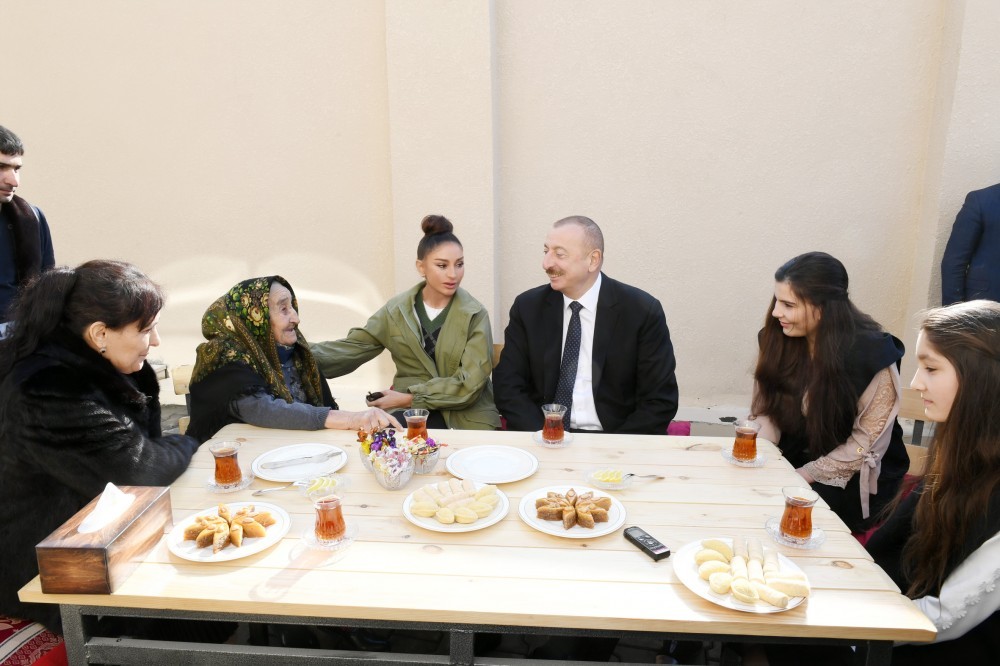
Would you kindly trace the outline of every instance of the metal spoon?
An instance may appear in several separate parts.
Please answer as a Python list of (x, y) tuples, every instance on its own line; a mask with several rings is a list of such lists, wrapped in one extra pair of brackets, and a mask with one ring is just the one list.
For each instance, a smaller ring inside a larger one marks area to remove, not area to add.
[(634, 477), (637, 478), (651, 478), (664, 479), (665, 477), (655, 474), (642, 475), (638, 475), (634, 473), (628, 473), (623, 476), (623, 480)]
[(286, 485), (282, 486), (260, 489), (253, 492), (251, 496), (257, 496), (268, 493), (272, 492), (286, 489), (296, 484), (298, 482), (293, 482)]

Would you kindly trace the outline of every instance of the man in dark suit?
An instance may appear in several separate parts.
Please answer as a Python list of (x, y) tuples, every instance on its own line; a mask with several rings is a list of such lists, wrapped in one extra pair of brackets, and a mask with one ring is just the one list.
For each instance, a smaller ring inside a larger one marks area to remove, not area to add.
[(8, 324), (7, 312), (18, 291), (26, 282), (54, 265), (54, 255), (51, 237), (47, 221), (42, 211), (15, 194), (20, 182), (20, 170), (22, 166), (24, 149), (22, 142), (14, 133), (0, 125), (0, 338), (5, 337)]
[(978, 299), (1000, 300), (1000, 183), (968, 194), (964, 204), (957, 216), (941, 262), (942, 286), (942, 305)]
[[(663, 309), (650, 294), (602, 275), (604, 243), (600, 227), (587, 217), (573, 216), (556, 222), (546, 237), (542, 264), (550, 283), (518, 295), (511, 308), (502, 355), (493, 375), (496, 404), (511, 430), (532, 431), (541, 429), (544, 421), (541, 404), (569, 402), (569, 427), (574, 430), (648, 434), (664, 434), (678, 407), (678, 390), (675, 375), (676, 364)], [(576, 353), (563, 354), (566, 348)]]

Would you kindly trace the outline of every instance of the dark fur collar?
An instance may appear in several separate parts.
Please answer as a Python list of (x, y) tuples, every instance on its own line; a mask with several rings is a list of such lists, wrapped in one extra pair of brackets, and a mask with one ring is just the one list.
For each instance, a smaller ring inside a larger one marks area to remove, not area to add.
[(23, 284), (29, 279), (39, 274), (41, 269), (40, 223), (37, 215), (29, 203), (15, 194), (11, 202), (3, 205), (5, 216), (11, 223), (17, 279), (19, 285)]
[(64, 330), (53, 335), (51, 340), (41, 345), (35, 353), (19, 362), (13, 371), (15, 385), (19, 385), (30, 382), (34, 385), (49, 388), (59, 394), (80, 395), (95, 386), (124, 403), (141, 406), (159, 395), (159, 385), (155, 372), (147, 362), (140, 371), (128, 375), (118, 372), (106, 358), (86, 344), (81, 337)]

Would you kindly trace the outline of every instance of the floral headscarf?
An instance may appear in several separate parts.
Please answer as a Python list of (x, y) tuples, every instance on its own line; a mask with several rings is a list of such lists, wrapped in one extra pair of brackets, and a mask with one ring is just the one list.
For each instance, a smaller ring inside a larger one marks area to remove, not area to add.
[[(208, 308), (202, 319), (202, 332), (207, 341), (198, 346), (196, 362), (191, 381), (197, 383), (221, 367), (232, 364), (242, 364), (264, 379), (270, 393), (291, 403), (294, 399), (285, 383), (278, 354), (276, 342), (271, 331), (268, 298), (271, 284), (276, 282), (287, 288), (292, 296), (292, 306), (298, 312), (298, 303), (291, 285), (281, 276), (251, 278), (237, 284)], [(296, 329), (298, 340), (295, 346), (294, 363), (302, 381), (309, 403), (319, 406), (324, 404), (322, 385), (323, 381), (315, 361), (302, 334)]]

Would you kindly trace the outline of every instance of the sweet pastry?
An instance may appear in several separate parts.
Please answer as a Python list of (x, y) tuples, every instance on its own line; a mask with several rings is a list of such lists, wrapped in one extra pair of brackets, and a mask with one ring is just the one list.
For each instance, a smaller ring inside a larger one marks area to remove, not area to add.
[[(414, 516), (432, 518), (443, 524), (471, 524), (490, 515), (500, 500), (496, 485), (487, 485), (477, 489), (476, 484), (469, 479), (461, 480), (453, 478), (449, 480), (427, 485), (414, 492), (408, 509)], [(561, 519), (562, 515), (560, 511), (555, 519)]]
[(245, 538), (258, 538), (266, 535), (266, 526), (276, 524), (276, 519), (267, 512), (256, 512), (253, 504), (241, 507), (234, 515), (227, 504), (218, 504), (217, 515), (205, 515), (195, 517), (194, 521), (183, 530), (183, 540), (193, 540), (198, 548), (212, 547), (213, 553), (217, 553), (229, 546), (241, 547)]
[(792, 597), (808, 597), (810, 593), (810, 587), (807, 581), (785, 578), (768, 577), (767, 582), (768, 587)]
[[(702, 549), (695, 552), (693, 559), (698, 569), (699, 577), (707, 581), (712, 592), (720, 595), (731, 594), (734, 599), (749, 604), (767, 603), (778, 608), (787, 608), (792, 598), (810, 596), (810, 587), (805, 575), (802, 571), (781, 570), (777, 552), (769, 548), (764, 548), (759, 539), (735, 537), (731, 549), (724, 539), (706, 539), (701, 541)], [(726, 550), (733, 554), (726, 562)]]
[[(709, 580), (711, 575), (717, 573), (729, 573), (729, 566), (723, 562), (713, 560), (705, 562), (698, 567), (698, 572), (700, 577), (705, 580)], [(734, 582), (737, 580), (734, 576)]]
[(537, 517), (542, 520), (562, 520), (564, 529), (568, 530), (578, 525), (587, 529), (593, 529), (596, 523), (609, 521), (608, 512), (612, 505), (610, 497), (602, 496), (596, 496), (591, 490), (578, 495), (574, 489), (570, 488), (564, 495), (553, 491), (548, 491), (545, 498), (537, 498), (535, 502)]
[(733, 597), (742, 602), (752, 604), (756, 603), (760, 597), (750, 582), (744, 579), (738, 579), (734, 578), (732, 582), (730, 591)]
[(723, 572), (718, 572), (710, 575), (709, 578), (709, 583), (711, 590), (717, 594), (729, 594), (733, 578), (729, 573)]
[(726, 562), (730, 561), (734, 554), (733, 548), (723, 540), (714, 538), (702, 540), (701, 544), (703, 548), (714, 550), (723, 555)]
[(705, 548), (696, 553), (694, 557), (696, 564), (700, 565), (705, 562), (713, 560), (723, 562), (728, 564), (729, 560), (723, 554), (716, 550)]
[(241, 547), (243, 538), (243, 529), (242, 525), (236, 524), (232, 524), (230, 528), (230, 542), (236, 547)]
[(755, 581), (751, 581), (751, 585), (760, 599), (774, 606), (781, 608), (786, 608), (790, 600), (789, 596), (763, 583)]

